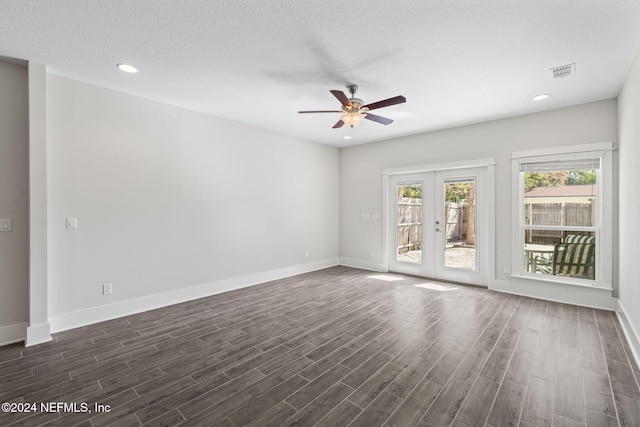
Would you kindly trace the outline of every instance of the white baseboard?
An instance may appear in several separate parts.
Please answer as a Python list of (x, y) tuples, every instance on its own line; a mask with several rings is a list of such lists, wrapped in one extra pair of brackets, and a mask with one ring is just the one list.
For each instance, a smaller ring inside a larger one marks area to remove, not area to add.
[(610, 290), (580, 286), (576, 286), (517, 278), (513, 278), (516, 279), (511, 281), (499, 280), (489, 280), (489, 289), (494, 291), (566, 304), (571, 304), (591, 308), (601, 309), (611, 311), (615, 311), (617, 299), (611, 296), (612, 291)]
[(26, 335), (25, 346), (29, 347), (35, 345), (51, 341), (52, 339), (51, 334), (50, 323), (40, 323), (42, 324), (31, 325), (27, 327), (26, 331)]
[(13, 324), (4, 326), (0, 326), (0, 346), (2, 346), (18, 342), (25, 341), (27, 333), (27, 328), (28, 324), (26, 321), (21, 323)]
[(223, 280), (199, 285), (164, 293), (150, 295), (138, 298), (56, 315), (49, 319), (52, 332), (58, 332), (150, 310), (168, 306), (179, 303), (251, 286), (270, 281), (310, 272), (339, 265), (339, 260), (334, 258), (253, 274)]
[(632, 355), (635, 360), (637, 365), (640, 366), (640, 334), (638, 331), (630, 321), (626, 311), (623, 306), (619, 299), (618, 301), (616, 313), (621, 325), (624, 334), (631, 349)]
[(340, 258), (340, 265), (347, 267), (357, 268), (367, 270), (379, 272), (387, 272), (383, 264), (374, 262), (356, 259), (346, 258)]

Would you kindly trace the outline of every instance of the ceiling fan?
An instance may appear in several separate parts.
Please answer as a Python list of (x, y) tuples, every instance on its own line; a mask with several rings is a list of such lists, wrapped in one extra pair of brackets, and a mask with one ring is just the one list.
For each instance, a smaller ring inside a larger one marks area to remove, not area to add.
[(342, 104), (341, 110), (325, 110), (299, 111), (299, 113), (343, 113), (340, 119), (332, 128), (339, 128), (346, 124), (352, 128), (360, 124), (364, 118), (384, 125), (388, 125), (392, 123), (392, 119), (387, 118), (369, 113), (369, 111), (406, 102), (405, 96), (398, 96), (365, 105), (361, 99), (354, 97), (359, 87), (356, 85), (348, 85), (347, 88), (352, 96), (349, 99), (344, 92), (339, 90), (332, 90), (330, 91)]

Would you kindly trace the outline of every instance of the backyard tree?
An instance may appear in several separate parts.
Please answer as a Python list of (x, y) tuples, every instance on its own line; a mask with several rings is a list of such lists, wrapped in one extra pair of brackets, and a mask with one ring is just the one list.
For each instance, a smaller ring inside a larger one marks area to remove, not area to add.
[(445, 186), (445, 201), (452, 203), (462, 203), (469, 202), (472, 189), (474, 188), (475, 183), (471, 181), (467, 181), (463, 182), (459, 182), (447, 183)]
[(524, 176), (525, 182), (525, 189), (529, 190), (536, 187), (540, 187), (561, 186), (566, 185), (567, 180), (569, 177), (569, 171), (551, 171), (549, 172), (525, 172)]
[(401, 188), (401, 194), (398, 195), (402, 197), (414, 198), (418, 198), (418, 199), (422, 198), (422, 185), (416, 185), (412, 186), (403, 186), (398, 188)]
[(525, 184), (525, 190), (529, 190), (536, 187), (548, 187), (570, 185), (575, 185), (596, 184), (596, 170), (570, 170), (568, 171), (529, 172), (525, 172), (524, 176)]
[(573, 171), (568, 171), (569, 175), (567, 182), (566, 180), (567, 185), (573, 185), (596, 184), (596, 170), (571, 170)]

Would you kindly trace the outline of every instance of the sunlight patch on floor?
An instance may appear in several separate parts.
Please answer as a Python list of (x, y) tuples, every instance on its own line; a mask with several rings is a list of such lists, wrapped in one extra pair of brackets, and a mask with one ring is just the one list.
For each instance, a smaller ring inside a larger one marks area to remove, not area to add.
[(381, 275), (373, 275), (367, 276), (368, 278), (391, 282), (392, 281), (401, 281), (406, 279), (397, 276), (393, 276), (384, 274), (379, 274)]
[(450, 291), (460, 289), (457, 287), (433, 283), (424, 283), (422, 284), (417, 284), (413, 286), (437, 291), (445, 292), (443, 291)]

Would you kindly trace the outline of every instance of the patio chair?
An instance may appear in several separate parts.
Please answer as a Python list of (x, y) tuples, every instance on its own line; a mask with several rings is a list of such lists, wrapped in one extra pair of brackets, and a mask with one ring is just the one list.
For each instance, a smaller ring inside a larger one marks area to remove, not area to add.
[(555, 245), (552, 257), (548, 260), (541, 257), (536, 259), (536, 273), (559, 275), (557, 276), (573, 277), (593, 280), (595, 277), (595, 238), (592, 236), (586, 236), (568, 235), (565, 239), (565, 243), (559, 243)]
[(564, 243), (587, 243), (591, 244), (595, 243), (595, 236), (573, 235), (567, 235), (564, 240)]

